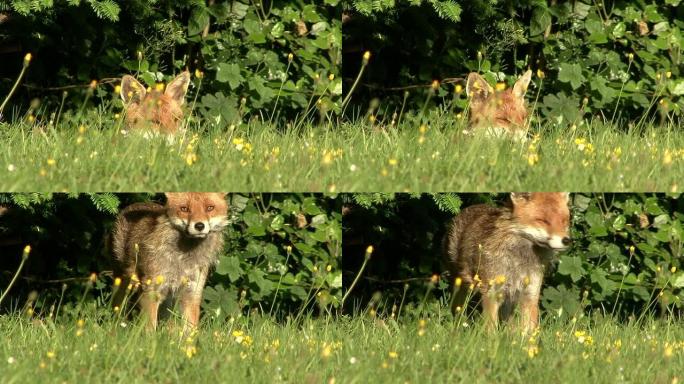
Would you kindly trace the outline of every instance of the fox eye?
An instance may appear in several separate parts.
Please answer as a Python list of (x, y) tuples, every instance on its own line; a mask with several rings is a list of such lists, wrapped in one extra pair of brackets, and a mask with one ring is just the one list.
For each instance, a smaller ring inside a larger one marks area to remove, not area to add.
[(213, 210), (214, 208), (214, 206), (210, 205), (206, 207), (206, 211), (208, 212)]
[(189, 210), (187, 206), (181, 206), (180, 208), (181, 212), (189, 212)]
[(541, 218), (536, 220), (538, 221), (538, 222), (543, 224), (546, 225), (550, 225), (550, 222), (546, 219)]

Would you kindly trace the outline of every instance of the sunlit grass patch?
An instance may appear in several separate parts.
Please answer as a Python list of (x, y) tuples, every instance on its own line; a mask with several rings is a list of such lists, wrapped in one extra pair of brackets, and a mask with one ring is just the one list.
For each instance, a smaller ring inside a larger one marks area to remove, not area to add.
[(0, 186), (4, 190), (60, 191), (109, 190), (144, 191), (174, 188), (286, 191), (408, 191), (577, 190), (606, 191), (681, 191), (684, 172), (684, 131), (674, 126), (645, 127), (638, 132), (598, 123), (571, 129), (560, 129), (544, 126), (533, 128), (533, 133), (527, 141), (463, 134), (463, 120), (451, 115), (436, 115), (421, 125), (405, 121), (397, 125), (386, 125), (361, 119), (356, 123), (296, 125), (286, 128), (271, 124), (255, 122), (225, 129), (211, 129), (191, 123), (188, 132), (172, 140), (162, 137), (147, 138), (139, 134), (124, 135), (103, 117), (89, 125), (63, 123), (59, 129), (41, 129), (26, 121), (4, 125), (1, 137), (6, 149), (0, 155), (0, 168), (4, 173)]
[(279, 322), (254, 314), (222, 323), (206, 320), (198, 331), (186, 336), (168, 324), (152, 334), (134, 320), (115, 320), (100, 308), (81, 313), (79, 318), (36, 319), (17, 313), (0, 317), (0, 328), (7, 342), (0, 344), (1, 381), (97, 381), (230, 380), (257, 382), (350, 382), (371, 380), (381, 382), (466, 381), (473, 382), (614, 382), (618, 381), (675, 383), (682, 378), (681, 367), (684, 362), (684, 327), (679, 323), (649, 318), (640, 323), (622, 323), (610, 318), (598, 317), (573, 321), (545, 320), (540, 331), (524, 336), (506, 327), (494, 333), (486, 332), (477, 319), (461, 318), (457, 321), (448, 315), (433, 313), (424, 317), (404, 316), (397, 320), (364, 314), (338, 317), (305, 317), (299, 321)]

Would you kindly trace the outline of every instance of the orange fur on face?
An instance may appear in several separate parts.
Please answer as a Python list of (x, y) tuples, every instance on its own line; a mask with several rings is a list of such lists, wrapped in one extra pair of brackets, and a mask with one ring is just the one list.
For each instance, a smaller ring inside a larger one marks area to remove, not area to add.
[(147, 128), (167, 134), (177, 133), (179, 122), (183, 117), (183, 111), (182, 107), (190, 81), (190, 74), (186, 70), (170, 83), (164, 92), (154, 89), (148, 93), (143, 85), (131, 76), (126, 75), (122, 78), (121, 89), (121, 97), (125, 104), (127, 126), (131, 128)]
[(470, 73), (467, 80), (466, 93), (471, 98), (470, 105), (470, 117), (469, 124), (472, 129), (485, 129), (502, 130), (509, 133), (526, 130), (526, 124), (528, 113), (527, 105), (524, 97), (531, 78), (531, 71), (529, 70), (518, 79), (513, 87), (502, 91), (495, 91), (478, 73)]
[(548, 242), (554, 248), (560, 248), (566, 245), (563, 241), (569, 241), (570, 235), (569, 231), (570, 213), (568, 206), (568, 201), (569, 197), (567, 193), (558, 192), (540, 192), (536, 193), (515, 193), (511, 194), (511, 199), (513, 203), (513, 216), (519, 224), (529, 232), (540, 236), (539, 240)]
[[(167, 201), (166, 207), (168, 216), (171, 222), (179, 229), (186, 232), (192, 236), (205, 236), (214, 228), (222, 229), (226, 225), (227, 217), (228, 205), (222, 193), (212, 193), (184, 192), (182, 193), (166, 193)], [(195, 226), (200, 222), (203, 227), (198, 231)]]

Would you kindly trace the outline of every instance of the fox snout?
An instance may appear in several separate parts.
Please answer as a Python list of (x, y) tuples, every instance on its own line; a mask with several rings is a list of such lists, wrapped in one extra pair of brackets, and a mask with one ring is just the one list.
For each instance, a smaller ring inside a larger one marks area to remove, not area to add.
[(221, 231), (227, 224), (227, 218), (224, 216), (218, 216), (214, 217), (210, 217), (200, 219), (192, 217), (187, 219), (179, 218), (175, 218), (176, 226), (185, 232), (188, 236), (198, 238), (203, 238), (213, 231)]
[(570, 237), (566, 236), (561, 236), (555, 235), (549, 237), (547, 242), (549, 246), (549, 248), (558, 250), (562, 250), (567, 248), (572, 244), (572, 240)]
[(207, 222), (203, 221), (198, 221), (194, 222), (190, 221), (187, 227), (187, 233), (192, 237), (204, 238), (208, 235), (210, 231), (210, 227)]

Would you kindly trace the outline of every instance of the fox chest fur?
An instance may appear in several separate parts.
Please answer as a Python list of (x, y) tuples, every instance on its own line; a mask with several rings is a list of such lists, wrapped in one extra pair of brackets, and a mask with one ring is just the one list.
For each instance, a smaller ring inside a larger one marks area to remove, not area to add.
[(223, 236), (221, 232), (211, 232), (204, 238), (190, 238), (172, 225), (164, 207), (153, 203), (137, 203), (124, 209), (117, 220), (112, 240), (113, 255), (119, 270), (115, 272), (125, 276), (138, 275), (144, 290), (150, 279), (154, 289), (160, 292), (173, 293), (185, 287), (196, 287), (201, 291), (209, 268), (216, 263), (218, 255), (223, 246)]
[(539, 246), (519, 232), (510, 211), (485, 205), (476, 205), (464, 209), (451, 223), (447, 230), (443, 245), (447, 265), (453, 279), (459, 277), (465, 285), (474, 284), (483, 295), (493, 287), (502, 294), (505, 301), (516, 301), (521, 294), (535, 294), (541, 285), (545, 269), (553, 254), (551, 250)]

